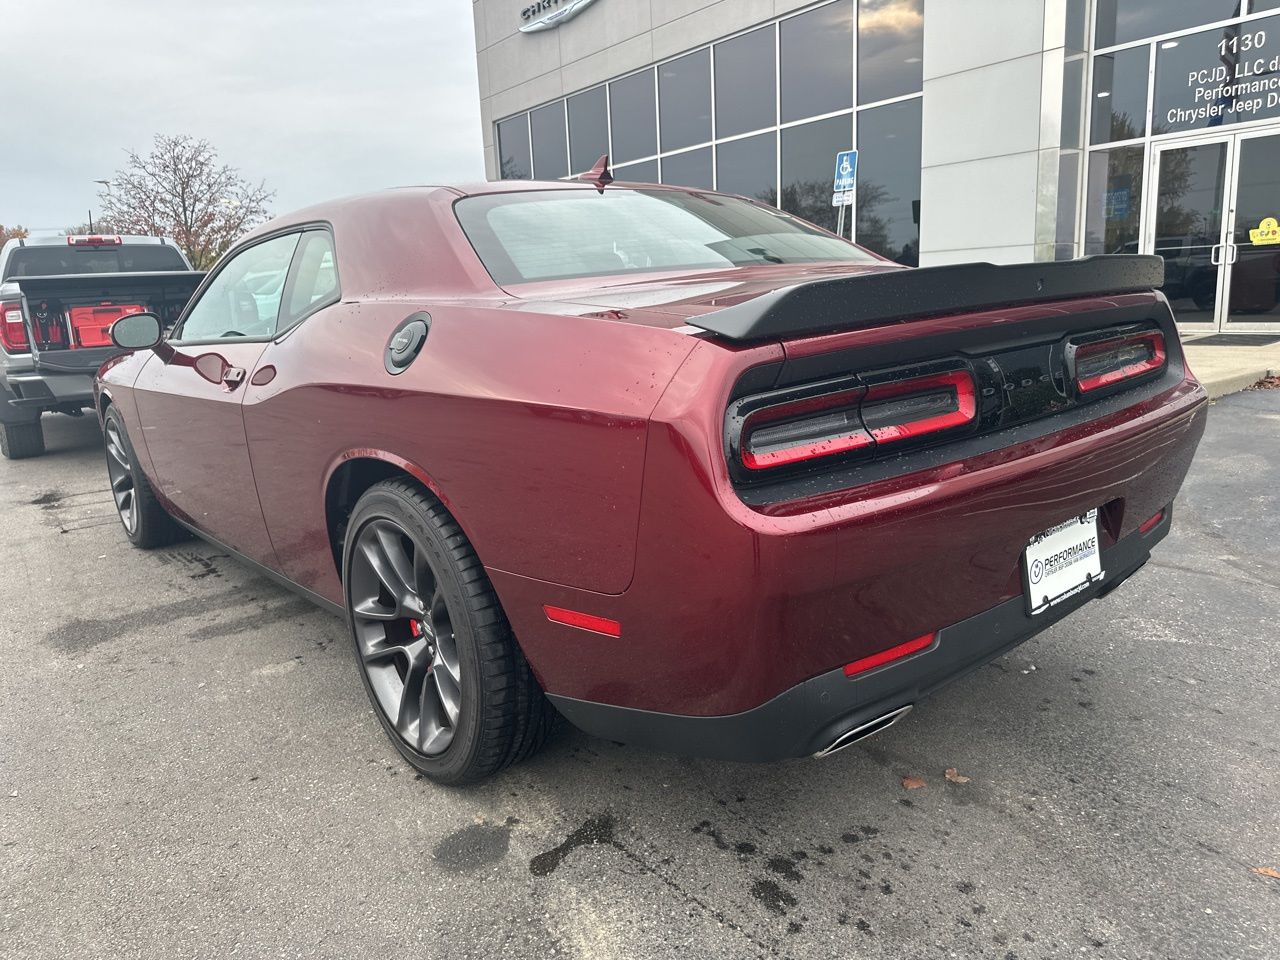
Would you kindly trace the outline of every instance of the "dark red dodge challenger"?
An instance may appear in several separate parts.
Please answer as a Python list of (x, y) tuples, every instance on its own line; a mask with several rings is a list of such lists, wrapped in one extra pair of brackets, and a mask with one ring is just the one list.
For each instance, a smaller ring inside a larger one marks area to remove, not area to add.
[(128, 538), (146, 548), (193, 530), (347, 617), (365, 684), (382, 725), (408, 762), (440, 782), (477, 780), (541, 744), (556, 710), (586, 732), (661, 750), (743, 761), (826, 754), (890, 725), (938, 686), (999, 655), (1130, 577), (1170, 528), (1170, 510), (1204, 428), (1207, 396), (1186, 366), (1154, 257), (1100, 257), (1072, 262), (905, 269), (763, 204), (710, 192), (607, 181), (400, 189), (331, 203), (272, 221), (224, 255), (166, 339), (147, 313), (117, 321), (114, 342), (134, 351), (104, 365), (96, 383), (112, 488)]

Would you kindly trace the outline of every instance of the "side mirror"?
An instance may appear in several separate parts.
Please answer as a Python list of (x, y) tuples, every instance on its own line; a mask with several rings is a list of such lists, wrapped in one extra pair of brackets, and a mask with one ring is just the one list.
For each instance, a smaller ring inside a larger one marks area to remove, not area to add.
[(160, 319), (155, 313), (141, 312), (122, 317), (114, 322), (110, 329), (110, 339), (115, 346), (125, 349), (133, 350), (150, 349), (159, 344), (162, 336), (162, 328)]

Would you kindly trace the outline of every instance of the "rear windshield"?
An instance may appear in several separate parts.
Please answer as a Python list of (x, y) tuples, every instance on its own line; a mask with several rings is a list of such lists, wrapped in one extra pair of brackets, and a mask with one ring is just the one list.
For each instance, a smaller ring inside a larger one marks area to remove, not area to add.
[(778, 210), (723, 195), (647, 189), (607, 189), (602, 193), (592, 190), (553, 190), (481, 195), (460, 200), (455, 207), (461, 226), (492, 277), (499, 284), (653, 271), (725, 268), (746, 265), (823, 262), (876, 262), (870, 254)]
[(5, 266), (3, 279), (79, 274), (175, 271), (184, 271), (189, 269), (176, 249), (172, 246), (158, 244), (126, 244), (117, 246), (75, 247), (68, 245), (26, 246), (12, 250)]

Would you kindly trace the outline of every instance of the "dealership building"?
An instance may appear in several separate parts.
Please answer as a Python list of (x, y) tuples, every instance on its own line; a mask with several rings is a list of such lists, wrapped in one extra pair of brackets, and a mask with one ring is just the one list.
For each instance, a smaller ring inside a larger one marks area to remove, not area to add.
[(837, 152), (857, 149), (856, 181), (845, 235), (887, 257), (911, 265), (1068, 259), (1096, 253), (1157, 252), (1166, 259), (1166, 289), (1184, 331), (1280, 332), (1280, 0), (608, 0), (474, 0), (474, 13), (487, 173), (491, 179), (562, 178), (585, 171), (608, 152), (619, 180), (677, 184), (744, 194), (836, 230), (833, 184)]

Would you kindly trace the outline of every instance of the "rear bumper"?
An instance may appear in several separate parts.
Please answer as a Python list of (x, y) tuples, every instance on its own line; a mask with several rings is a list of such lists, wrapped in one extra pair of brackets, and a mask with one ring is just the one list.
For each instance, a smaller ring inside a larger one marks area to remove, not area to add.
[(1162, 522), (1146, 533), (1133, 532), (1103, 551), (1104, 578), (1098, 585), (1039, 615), (1029, 616), (1023, 597), (1011, 599), (967, 619), (940, 629), (931, 647), (906, 658), (849, 679), (840, 667), (799, 683), (757, 707), (732, 715), (688, 716), (622, 707), (553, 695), (548, 698), (571, 723), (592, 735), (669, 753), (733, 761), (771, 761), (819, 754), (843, 735), (894, 712), (911, 707), (943, 685), (974, 670), (1019, 645), (1089, 602), (1112, 591), (1147, 562), (1152, 547), (1168, 533), (1172, 510), (1166, 506)]
[(0, 397), (0, 419), (7, 421), (29, 420), (43, 410), (69, 406), (86, 407), (93, 404), (93, 381), (91, 375), (76, 373), (61, 374), (28, 372), (22, 373), (9, 372), (5, 378), (4, 389)]

